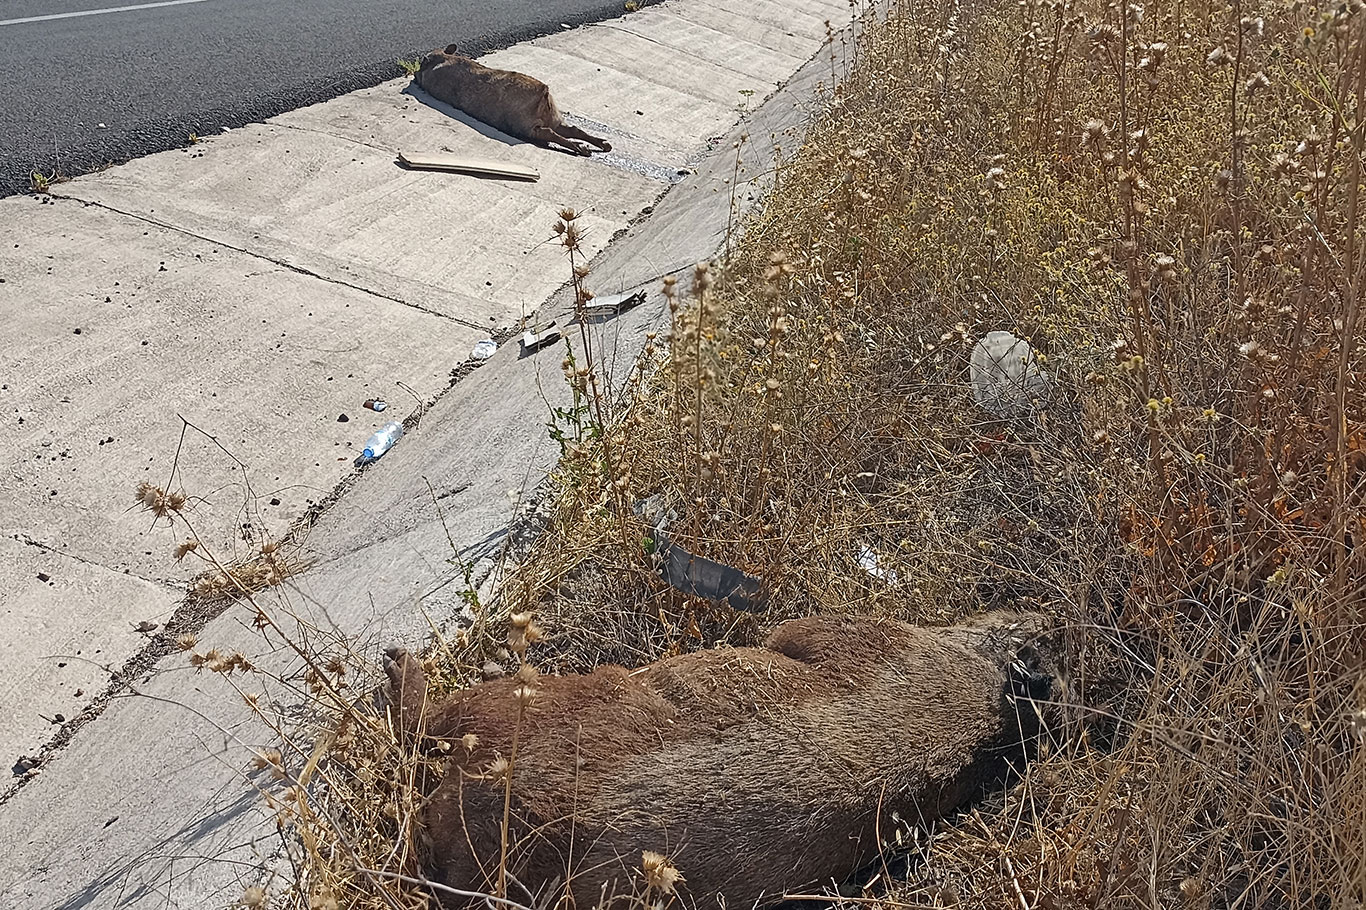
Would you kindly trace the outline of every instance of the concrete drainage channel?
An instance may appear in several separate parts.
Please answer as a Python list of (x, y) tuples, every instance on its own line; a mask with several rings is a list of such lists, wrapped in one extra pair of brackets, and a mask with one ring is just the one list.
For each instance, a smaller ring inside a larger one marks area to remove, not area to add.
[[(604, 127), (620, 160), (579, 158), (491, 138), (414, 97), (399, 80), (62, 185), (50, 205), (28, 197), (0, 201), (0, 301), (18, 360), (0, 380), (3, 414), (24, 418), (0, 484), (3, 613), (12, 633), (0, 650), (0, 694), (12, 711), (0, 720), (6, 765), (52, 741), (52, 718), (76, 718), (0, 807), (0, 837), (13, 846), (0, 863), (0, 891), (14, 907), (201, 906), (233, 902), (279, 842), (250, 781), (250, 750), (268, 735), (221, 676), (194, 673), (161, 630), (150, 641), (138, 623), (167, 624), (178, 608), (192, 567), (173, 563), (175, 540), (128, 507), (138, 481), (165, 484), (184, 418), (210, 435), (189, 434), (179, 449), (177, 484), (196, 496), (196, 532), (218, 551), (240, 557), (294, 529), (311, 566), (281, 591), (300, 621), (373, 650), (392, 642), (418, 644), (433, 618), (458, 611), (447, 532), (467, 563), (497, 550), (559, 452), (543, 429), (549, 410), (568, 398), (556, 346), (523, 357), (514, 341), (451, 388), (448, 375), (480, 338), (535, 312), (542, 323), (569, 314), (568, 265), (549, 237), (560, 208), (578, 209), (594, 257), (589, 285), (600, 294), (646, 289), (649, 302), (593, 328), (607, 364), (624, 373), (664, 316), (658, 278), (716, 253), (733, 212), (763, 195), (775, 146), (794, 150), (830, 61), (823, 54), (827, 25), (849, 15), (845, 2), (673, 0), (610, 22), (550, 36), (493, 54), (485, 62), (544, 78), (564, 111)], [(173, 628), (290, 678), (289, 655), (271, 650), (238, 610), (178, 618)], [(407, 147), (504, 160), (538, 169), (541, 181), (517, 184), (397, 169), (393, 153)], [(408, 416), (400, 401), (422, 402), (422, 418), (384, 459), (357, 477), (351, 463), (362, 440), (383, 422)], [(382, 416), (359, 407), (373, 396), (391, 403)], [(299, 699), (285, 691), (262, 694), (286, 706)]]

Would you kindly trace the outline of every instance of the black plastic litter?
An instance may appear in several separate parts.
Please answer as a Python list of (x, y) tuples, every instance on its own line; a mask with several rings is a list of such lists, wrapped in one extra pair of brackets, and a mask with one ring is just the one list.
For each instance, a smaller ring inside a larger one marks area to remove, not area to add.
[(670, 586), (689, 595), (729, 604), (734, 609), (760, 613), (766, 608), (761, 579), (728, 565), (694, 554), (670, 541), (664, 531), (665, 526), (680, 517), (673, 509), (667, 508), (663, 496), (657, 494), (635, 504), (634, 510), (651, 529), (655, 560), (661, 576)]
[(660, 539), (662, 535), (656, 534), (655, 539), (657, 551), (662, 558), (660, 572), (665, 581), (675, 588), (687, 594), (715, 601), (724, 601), (734, 609), (761, 613), (767, 606), (760, 594), (762, 583), (761, 579), (727, 565), (696, 555), (677, 545)]

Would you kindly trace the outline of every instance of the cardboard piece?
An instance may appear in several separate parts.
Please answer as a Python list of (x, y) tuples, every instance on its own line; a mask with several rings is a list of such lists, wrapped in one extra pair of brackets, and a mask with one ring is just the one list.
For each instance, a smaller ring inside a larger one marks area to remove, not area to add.
[(539, 179), (539, 173), (531, 168), (521, 165), (489, 159), (482, 159), (438, 153), (412, 153), (400, 152), (397, 159), (401, 165), (410, 169), (435, 170), (466, 174), (482, 177), (535, 181)]

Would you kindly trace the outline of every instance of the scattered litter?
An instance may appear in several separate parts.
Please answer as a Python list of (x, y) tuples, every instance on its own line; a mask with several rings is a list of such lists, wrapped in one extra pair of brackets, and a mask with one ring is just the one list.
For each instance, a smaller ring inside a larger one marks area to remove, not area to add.
[(521, 344), (524, 351), (529, 352), (537, 350), (554, 342), (561, 337), (562, 333), (556, 322), (552, 322), (539, 330), (527, 328), (522, 335)]
[(663, 493), (656, 493), (645, 499), (637, 502), (633, 506), (633, 512), (641, 518), (643, 522), (653, 530), (661, 532), (667, 524), (678, 520), (679, 514), (673, 509), (667, 507)]
[(434, 170), (451, 172), (483, 177), (503, 178), (533, 181), (539, 180), (539, 173), (533, 169), (522, 165), (488, 159), (473, 158), (436, 153), (422, 154), (413, 154), (400, 152), (398, 156), (399, 163), (406, 168), (422, 170)]
[(375, 412), (382, 412), (387, 408), (387, 404), (384, 400), (378, 399), (367, 399), (363, 404), (364, 407)]
[(1007, 331), (994, 331), (989, 333), (974, 346), (970, 359), (970, 377), (977, 405), (999, 417), (1014, 416), (1029, 411), (1035, 403), (1046, 403), (1052, 392), (1052, 381), (1039, 365), (1032, 349), (1027, 342)]
[(355, 459), (354, 463), (358, 468), (378, 460), (403, 436), (404, 429), (401, 423), (390, 421), (373, 434), (367, 441), (361, 455)]
[(491, 338), (486, 338), (475, 344), (471, 352), (471, 358), (478, 360), (485, 360), (493, 356), (497, 349), (497, 342)]
[(646, 298), (646, 291), (642, 289), (634, 292), (598, 297), (594, 298), (591, 303), (584, 306), (581, 315), (591, 318), (609, 317), (624, 313), (645, 302)]
[(858, 565), (871, 576), (891, 584), (896, 584), (897, 576), (895, 570), (884, 568), (878, 555), (869, 545), (863, 544), (857, 557)]
[(687, 594), (715, 601), (725, 601), (734, 609), (760, 613), (767, 607), (760, 595), (763, 580), (735, 568), (692, 553), (668, 540), (663, 528), (678, 517), (676, 511), (665, 509), (660, 494), (656, 495), (636, 504), (634, 509), (652, 528), (651, 536), (655, 547), (654, 555), (661, 575), (670, 586)]
[(97, 124), (97, 128), (102, 130), (107, 129), (107, 127), (105, 123), (101, 122)]
[(342, 423), (346, 423), (350, 421), (349, 416), (343, 413), (337, 417), (337, 422)]

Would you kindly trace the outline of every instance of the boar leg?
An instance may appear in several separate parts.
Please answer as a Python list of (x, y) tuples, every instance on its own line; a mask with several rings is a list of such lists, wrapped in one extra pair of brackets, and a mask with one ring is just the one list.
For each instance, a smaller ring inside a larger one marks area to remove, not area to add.
[(578, 142), (563, 135), (554, 128), (545, 126), (539, 126), (534, 129), (534, 135), (537, 140), (548, 145), (558, 145), (580, 155), (587, 156), (591, 155), (591, 149), (586, 145)]
[(557, 126), (556, 130), (561, 134), (570, 138), (592, 144), (604, 152), (611, 151), (611, 145), (606, 140), (592, 135), (572, 124), (564, 123)]
[(392, 714), (392, 718), (401, 739), (409, 741), (417, 735), (422, 724), (427, 707), (427, 682), (419, 661), (403, 648), (391, 648), (386, 651), (384, 667), (388, 680), (388, 701)]

